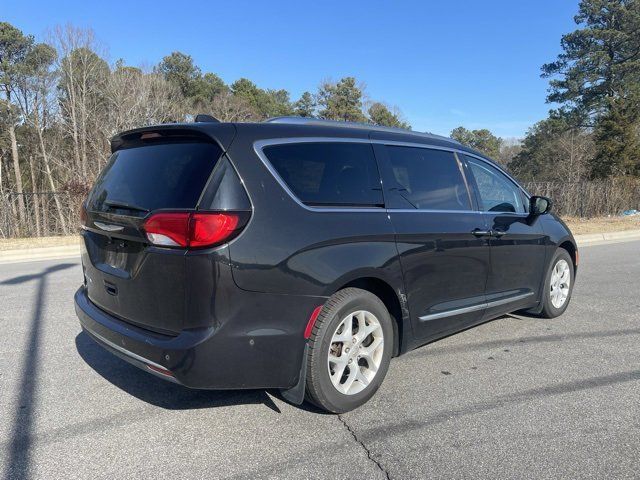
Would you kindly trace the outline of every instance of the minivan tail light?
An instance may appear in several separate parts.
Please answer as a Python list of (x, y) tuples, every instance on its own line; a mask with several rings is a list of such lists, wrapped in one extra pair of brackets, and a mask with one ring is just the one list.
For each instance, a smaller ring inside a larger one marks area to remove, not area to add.
[(190, 219), (190, 226), (189, 247), (203, 247), (222, 242), (233, 234), (237, 227), (239, 222), (239, 218), (237, 214), (229, 213), (219, 213), (215, 214), (203, 213), (193, 213)]
[(160, 213), (154, 214), (145, 221), (143, 228), (149, 241), (154, 245), (187, 247), (189, 243), (189, 221), (190, 213), (186, 212), (178, 213)]
[(241, 222), (241, 214), (236, 212), (159, 212), (150, 216), (143, 225), (143, 229), (149, 242), (159, 246), (193, 248), (202, 248), (216, 245), (228, 240), (238, 232)]
[(80, 224), (81, 228), (85, 229), (87, 227), (88, 223), (88, 216), (85, 203), (83, 202), (80, 209)]

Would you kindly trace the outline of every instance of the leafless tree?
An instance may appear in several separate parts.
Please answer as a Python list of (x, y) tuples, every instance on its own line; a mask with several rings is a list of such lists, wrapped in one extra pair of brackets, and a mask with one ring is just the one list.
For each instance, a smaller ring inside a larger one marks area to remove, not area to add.
[(111, 74), (106, 91), (108, 120), (106, 126), (107, 134), (111, 135), (123, 130), (151, 124), (157, 124), (180, 120), (184, 114), (184, 107), (181, 101), (181, 94), (176, 86), (167, 82), (161, 75), (154, 73), (144, 73), (139, 69), (128, 67), (119, 67)]
[(51, 40), (57, 51), (57, 70), (60, 76), (59, 84), (61, 112), (64, 120), (63, 124), (72, 141), (74, 158), (81, 180), (86, 181), (96, 174), (100, 162), (90, 159), (90, 152), (100, 154), (100, 147), (96, 153), (91, 141), (97, 132), (96, 121), (104, 107), (104, 93), (109, 76), (109, 66), (98, 53), (99, 47), (91, 30), (84, 30), (68, 25), (64, 27), (57, 27), (53, 32)]
[[(55, 51), (50, 47), (44, 44), (39, 44), (32, 49), (25, 61), (25, 67), (17, 78), (15, 90), (17, 99), (17, 103), (21, 111), (23, 121), (37, 137), (37, 145), (43, 164), (50, 191), (56, 192), (56, 184), (51, 166), (49, 150), (45, 140), (45, 132), (48, 128), (49, 119), (55, 116), (57, 103), (54, 92), (57, 80), (57, 74), (52, 68), (55, 58)], [(62, 230), (66, 232), (67, 228), (60, 199), (54, 195), (55, 204)], [(32, 190), (35, 191), (36, 177), (35, 159), (32, 154), (29, 159)], [(34, 212), (38, 234), (40, 230), (40, 225), (38, 197), (34, 195)]]
[(501, 142), (499, 154), (496, 159), (499, 163), (505, 166), (509, 166), (508, 165), (522, 149), (521, 141), (516, 138), (506, 138), (501, 140), (503, 141)]
[(576, 181), (583, 180), (587, 177), (589, 169), (589, 161), (593, 156), (595, 149), (595, 145), (592, 136), (579, 129), (570, 129), (558, 137), (556, 141), (558, 154), (561, 158), (555, 164), (559, 177), (569, 181)]
[(259, 116), (244, 99), (233, 96), (230, 92), (225, 92), (214, 98), (209, 107), (211, 114), (221, 121), (226, 122), (240, 122), (256, 120)]
[(11, 90), (7, 90), (6, 94), (7, 98), (6, 107), (6, 116), (7, 132), (10, 140), (11, 156), (13, 161), (13, 165), (15, 180), (15, 189), (18, 196), (18, 212), (20, 221), (24, 223), (26, 219), (26, 210), (23, 195), (23, 185), (21, 168), (20, 164), (17, 139), (15, 129), (18, 120), (15, 109), (11, 104)]

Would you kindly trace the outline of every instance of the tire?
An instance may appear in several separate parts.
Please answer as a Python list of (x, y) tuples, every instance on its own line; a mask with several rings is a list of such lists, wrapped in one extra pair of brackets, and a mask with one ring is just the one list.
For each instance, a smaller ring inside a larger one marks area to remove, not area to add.
[[(539, 315), (544, 318), (554, 318), (564, 313), (570, 301), (574, 284), (575, 274), (573, 260), (566, 250), (559, 248), (556, 252), (551, 263), (545, 279), (542, 303), (542, 309)], [(558, 270), (566, 271), (563, 278), (568, 278), (569, 282), (568, 286), (561, 280), (557, 280)], [(560, 302), (559, 297), (564, 297), (564, 300)], [(552, 281), (556, 285), (552, 289)], [(561, 292), (556, 294), (555, 298), (553, 292)], [(562, 293), (566, 287), (566, 294)]]
[[(342, 413), (355, 409), (367, 402), (376, 392), (386, 375), (392, 354), (394, 341), (392, 320), (384, 304), (378, 297), (367, 291), (355, 288), (346, 288), (336, 293), (326, 301), (316, 321), (309, 340), (309, 353), (307, 357), (306, 396), (309, 401), (324, 410), (335, 413)], [(351, 323), (351, 331), (346, 330)], [(329, 353), (335, 362), (330, 361)], [(362, 331), (362, 324), (366, 330)]]

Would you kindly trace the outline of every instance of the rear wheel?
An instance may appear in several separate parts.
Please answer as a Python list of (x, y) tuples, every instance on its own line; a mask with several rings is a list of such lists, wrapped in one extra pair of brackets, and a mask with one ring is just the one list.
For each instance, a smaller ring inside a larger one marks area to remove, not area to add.
[(336, 413), (340, 413), (355, 409), (369, 400), (375, 393), (385, 377), (391, 357), (393, 342), (393, 327), (391, 318), (383, 302), (369, 291), (353, 288), (347, 288), (336, 293), (326, 303), (316, 321), (309, 343), (306, 384), (307, 398), (320, 408)]
[(541, 314), (544, 318), (554, 318), (562, 314), (568, 306), (572, 292), (574, 280), (574, 268), (572, 258), (566, 250), (560, 248), (556, 252), (545, 280), (543, 303)]

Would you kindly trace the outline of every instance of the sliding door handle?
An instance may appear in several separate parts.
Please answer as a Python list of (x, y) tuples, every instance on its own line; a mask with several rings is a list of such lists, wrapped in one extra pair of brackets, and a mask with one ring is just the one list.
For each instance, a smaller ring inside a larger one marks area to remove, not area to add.
[(497, 230), (492, 230), (492, 236), (497, 237), (501, 237), (507, 233), (507, 232), (503, 230), (499, 230), (495, 229)]
[(492, 232), (489, 230), (483, 230), (476, 228), (470, 233), (473, 235), (477, 237), (487, 236), (491, 236)]

